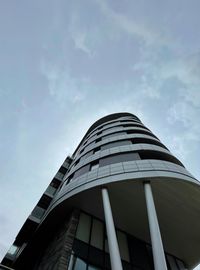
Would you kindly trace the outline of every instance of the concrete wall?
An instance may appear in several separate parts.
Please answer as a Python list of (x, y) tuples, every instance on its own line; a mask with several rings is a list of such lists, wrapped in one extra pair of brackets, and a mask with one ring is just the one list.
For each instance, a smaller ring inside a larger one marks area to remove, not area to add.
[(77, 226), (79, 217), (79, 213), (78, 210), (74, 210), (70, 218), (65, 221), (61, 226), (55, 233), (45, 249), (38, 260), (34, 268), (34, 270), (66, 270), (68, 267), (69, 262), (72, 249), (73, 242), (76, 231)]

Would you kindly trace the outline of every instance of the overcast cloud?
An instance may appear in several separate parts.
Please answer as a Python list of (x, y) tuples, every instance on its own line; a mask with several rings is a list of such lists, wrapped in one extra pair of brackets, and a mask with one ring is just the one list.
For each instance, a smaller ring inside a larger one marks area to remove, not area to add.
[(154, 0), (115, 0), (111, 1), (101, 0), (56, 0), (33, 0), (0, 0), (0, 9), (0, 150), (1, 178), (0, 201), (0, 253), (1, 259), (13, 241), (17, 233), (67, 155), (72, 154), (83, 135), (94, 121), (109, 113), (126, 111), (137, 115), (183, 163), (196, 178), (200, 179), (199, 153), (200, 145), (200, 39), (199, 33), (200, 19), (199, 13), (200, 7), (200, 0), (170, 0), (166, 1)]

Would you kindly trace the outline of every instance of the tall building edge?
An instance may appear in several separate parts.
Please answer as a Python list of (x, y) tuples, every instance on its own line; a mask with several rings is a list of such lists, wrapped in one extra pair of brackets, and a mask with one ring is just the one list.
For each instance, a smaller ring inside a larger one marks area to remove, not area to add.
[(158, 270), (163, 269), (176, 270), (191, 269), (200, 262), (199, 252), (200, 248), (200, 183), (186, 169), (183, 165), (151, 131), (135, 115), (125, 112), (108, 115), (96, 121), (88, 130), (71, 157), (67, 157), (52, 180), (32, 212), (23, 225), (10, 249), (2, 260), (0, 269), (33, 270), (57, 269), (61, 270), (96, 269), (125, 269)]

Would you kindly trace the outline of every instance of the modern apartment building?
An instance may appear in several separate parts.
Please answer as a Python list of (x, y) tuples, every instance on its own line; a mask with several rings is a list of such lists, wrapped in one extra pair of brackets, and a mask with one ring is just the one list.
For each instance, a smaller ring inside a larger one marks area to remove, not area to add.
[(55, 176), (19, 232), (11, 248), (3, 259), (2, 264), (8, 267), (18, 270), (65, 270), (92, 270), (96, 269), (129, 270), (176, 270), (191, 269), (200, 262), (200, 183), (186, 170), (183, 165), (135, 115), (128, 113), (116, 113), (104, 117), (95, 122), (88, 130), (75, 151), (71, 157), (67, 157)]

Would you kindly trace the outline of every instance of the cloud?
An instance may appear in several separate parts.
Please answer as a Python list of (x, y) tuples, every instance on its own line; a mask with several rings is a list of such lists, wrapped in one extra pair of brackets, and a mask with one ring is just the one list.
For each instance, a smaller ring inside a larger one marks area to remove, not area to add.
[(75, 48), (80, 50), (86, 54), (90, 57), (92, 57), (94, 53), (89, 46), (89, 42), (88, 33), (86, 30), (87, 29), (83, 29), (83, 25), (79, 23), (78, 15), (75, 13), (74, 12), (71, 16), (71, 18), (68, 29), (69, 33), (70, 34), (75, 46)]
[(185, 161), (188, 156), (190, 153), (190, 152), (189, 148), (186, 148), (185, 145), (186, 139), (184, 134), (178, 134), (180, 135), (175, 135), (171, 136), (170, 143), (170, 148), (172, 152), (175, 156), (181, 157), (181, 159)]
[[(191, 119), (192, 120), (196, 120), (196, 108), (195, 108), (185, 100), (181, 100), (176, 102), (170, 107), (168, 116), (168, 120), (170, 123), (174, 123), (178, 121), (182, 123), (185, 127), (189, 128), (193, 126)], [(198, 124), (198, 121), (197, 122)]]
[(200, 52), (193, 54), (186, 57), (181, 58), (177, 58), (165, 64), (163, 62), (163, 66), (160, 71), (160, 78), (164, 80), (170, 78), (174, 77), (175, 78), (181, 82), (183, 86), (179, 91), (179, 95), (183, 97), (186, 101), (190, 102), (195, 106), (200, 106), (200, 93), (199, 89), (200, 83)]
[(159, 43), (161, 44), (170, 43), (169, 37), (167, 37), (160, 32), (156, 31), (148, 26), (146, 24), (137, 22), (129, 18), (123, 14), (115, 11), (108, 5), (106, 1), (102, 0), (95, 0), (101, 9), (104, 15), (109, 19), (111, 23), (115, 24), (115, 26), (128, 34), (133, 36), (137, 38), (141, 38), (144, 42), (152, 44), (153, 43)]
[(88, 48), (90, 47), (86, 45), (87, 41), (87, 36), (86, 32), (78, 31), (72, 31), (72, 39), (73, 39), (75, 44), (75, 48), (79, 49), (81, 50), (89, 56), (92, 57), (93, 55), (92, 51)]
[(46, 61), (42, 61), (41, 64), (41, 71), (42, 75), (46, 78), (48, 84), (49, 94), (62, 106), (63, 106), (68, 102), (70, 102), (74, 104), (82, 101), (85, 99), (86, 93), (85, 86), (87, 86), (88, 82), (88, 80), (84, 78), (77, 79), (70, 77), (70, 74), (67, 67), (62, 68), (58, 65), (54, 64), (50, 64)]
[(195, 108), (193, 105), (185, 100), (181, 101), (179, 101), (174, 103), (170, 108), (168, 112), (168, 117), (167, 119), (170, 124), (174, 124), (174, 126), (178, 123), (182, 123), (182, 124), (184, 128), (184, 132), (181, 134), (179, 134), (179, 137), (183, 137), (183, 139), (189, 143), (189, 142), (193, 141), (200, 142), (200, 125), (199, 121), (200, 109)]
[[(170, 125), (169, 127), (170, 132), (170, 126), (174, 133), (169, 132), (170, 147), (173, 153), (185, 162), (199, 149), (200, 139), (200, 124), (199, 120), (200, 112), (200, 108), (195, 107), (192, 102), (189, 101), (179, 93), (178, 99), (171, 104), (167, 113), (167, 120)], [(187, 92), (183, 90), (184, 96)]]

